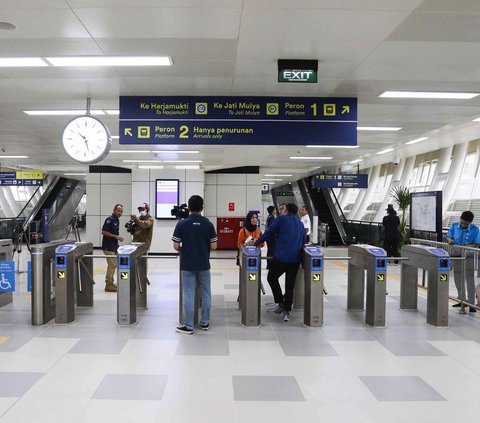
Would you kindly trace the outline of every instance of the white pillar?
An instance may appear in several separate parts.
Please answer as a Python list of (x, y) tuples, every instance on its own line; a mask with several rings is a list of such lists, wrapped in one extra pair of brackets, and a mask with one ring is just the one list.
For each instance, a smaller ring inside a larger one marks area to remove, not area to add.
[[(431, 184), (428, 189), (432, 191), (442, 190), (443, 189), (447, 174), (449, 170), (450, 164), (450, 160), (454, 146), (450, 146), (441, 150), (439, 156), (433, 179), (432, 180)], [(446, 177), (442, 177), (443, 174)]]
[(352, 220), (360, 220), (364, 214), (376, 189), (378, 182), (380, 173), (381, 165), (378, 165), (373, 168), (371, 175), (369, 179), (369, 186), (361, 201), (361, 203), (357, 197), (356, 205), (359, 205), (356, 208), (355, 213), (352, 212)]
[(446, 181), (443, 190), (443, 196), (442, 201), (443, 205), (442, 210), (442, 216), (446, 211), (448, 206), (452, 199), (460, 178), (463, 169), (469, 142), (464, 142), (464, 143), (455, 145), (453, 156)]

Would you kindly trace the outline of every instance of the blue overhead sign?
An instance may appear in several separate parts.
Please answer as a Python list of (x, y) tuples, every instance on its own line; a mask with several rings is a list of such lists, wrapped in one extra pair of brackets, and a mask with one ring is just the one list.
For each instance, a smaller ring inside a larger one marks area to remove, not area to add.
[(0, 172), (0, 186), (43, 186), (43, 172), (37, 171), (18, 171), (16, 172)]
[(357, 145), (357, 98), (279, 97), (176, 97), (141, 97), (121, 96), (120, 101), (120, 116), (119, 120), (120, 144), (207, 144), (226, 145), (231, 144), (254, 145)]
[(317, 188), (368, 188), (368, 174), (323, 174), (321, 175), (316, 175), (314, 178), (314, 187)]

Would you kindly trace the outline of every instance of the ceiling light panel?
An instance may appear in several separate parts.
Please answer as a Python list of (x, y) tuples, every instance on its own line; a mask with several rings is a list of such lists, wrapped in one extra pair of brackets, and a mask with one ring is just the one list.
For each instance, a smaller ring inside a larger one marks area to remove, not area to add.
[(384, 127), (370, 126), (366, 126), (364, 127), (357, 127), (357, 131), (393, 131), (398, 131), (402, 129), (401, 127)]
[(477, 97), (480, 93), (472, 93), (450, 92), (427, 92), (405, 91), (385, 91), (378, 97), (385, 98), (405, 98), (428, 99), (458, 99), (462, 100), (471, 99)]
[(405, 143), (406, 144), (410, 145), (412, 144), (416, 144), (416, 143), (424, 141), (428, 139), (428, 137), (420, 137), (415, 139), (414, 139)]
[(49, 57), (45, 59), (54, 66), (59, 67), (86, 67), (133, 66), (171, 66), (172, 62), (170, 57), (163, 56), (155, 57), (134, 57), (128, 56), (118, 57), (96, 56), (89, 56), (83, 57)]

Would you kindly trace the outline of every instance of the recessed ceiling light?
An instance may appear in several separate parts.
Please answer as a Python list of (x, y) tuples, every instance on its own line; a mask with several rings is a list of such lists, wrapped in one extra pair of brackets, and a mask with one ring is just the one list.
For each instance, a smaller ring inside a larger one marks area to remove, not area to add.
[(197, 150), (153, 150), (152, 153), (165, 154), (197, 154), (200, 152)]
[(175, 165), (175, 169), (200, 169), (200, 166), (198, 165)]
[(357, 160), (353, 160), (348, 163), (352, 164), (355, 164), (363, 161), (361, 160), (363, 159), (355, 159)]
[(387, 98), (406, 98), (429, 99), (471, 99), (480, 95), (480, 93), (472, 93), (450, 92), (428, 92), (406, 91), (385, 91), (378, 97)]
[(85, 176), (88, 174), (86, 173), (64, 173), (65, 176)]
[(293, 176), (293, 174), (264, 174), (265, 177), (289, 177)]
[(380, 155), (388, 153), (394, 151), (394, 149), (392, 148), (387, 148), (387, 149), (377, 152), (376, 154)]
[(306, 148), (332, 148), (355, 149), (360, 147), (357, 145), (353, 146), (347, 145), (307, 145)]
[(404, 144), (409, 144), (409, 145), (417, 143), (428, 139), (428, 137), (419, 137), (421, 138), (417, 138), (407, 142)]
[(163, 160), (164, 163), (202, 163), (202, 160)]
[(13, 24), (8, 22), (0, 22), (0, 30), (15, 30), (16, 28), (17, 27)]
[(110, 153), (116, 154), (123, 153), (128, 154), (147, 153), (151, 153), (151, 151), (149, 150), (110, 150), (109, 154)]
[(118, 110), (105, 110), (105, 113), (108, 115), (119, 115), (120, 113), (120, 111)]
[(41, 58), (31, 58), (26, 57), (22, 58), (0, 58), (0, 67), (48, 67), (48, 64), (44, 62)]
[(77, 57), (47, 57), (46, 60), (54, 66), (63, 67), (69, 66), (74, 67), (89, 67), (126, 66), (170, 66), (173, 64), (171, 58), (167, 56), (149, 57), (137, 57), (125, 56), (121, 57), (105, 56), (81, 56)]
[[(37, 116), (57, 116), (55, 115), (61, 116), (70, 115), (75, 116), (86, 115), (85, 109), (81, 110), (24, 110), (23, 112), (28, 115)], [(91, 110), (90, 113), (92, 115), (105, 115), (105, 112), (102, 110)]]
[(476, 122), (479, 122), (480, 120), (480, 118), (475, 119), (472, 121)]
[(313, 156), (309, 157), (303, 156), (291, 156), (290, 159), (295, 160), (329, 160), (333, 159), (333, 157), (323, 156)]
[(141, 169), (164, 169), (164, 166), (158, 165), (160, 166), (150, 165), (139, 165), (138, 168)]
[(279, 179), (271, 178), (269, 179), (261, 179), (262, 182), (273, 181), (281, 181), (284, 179)]
[(369, 126), (367, 127), (357, 127), (357, 131), (397, 131), (403, 129), (400, 127), (377, 127)]
[(111, 138), (114, 139), (119, 139), (119, 135), (112, 135)]
[(8, 159), (12, 158), (18, 159), (25, 158), (29, 158), (29, 156), (23, 155), (2, 155), (1, 154), (0, 159)]
[(162, 163), (162, 160), (150, 160), (132, 159), (123, 159), (125, 160), (121, 160), (125, 163)]

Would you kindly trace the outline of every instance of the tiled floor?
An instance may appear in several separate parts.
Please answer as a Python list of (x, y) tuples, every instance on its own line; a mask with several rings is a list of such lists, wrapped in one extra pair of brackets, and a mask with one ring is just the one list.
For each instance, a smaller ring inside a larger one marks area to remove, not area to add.
[[(191, 337), (174, 332), (178, 317), (178, 297), (177, 264), (175, 260), (152, 260), (149, 266), (149, 309), (138, 311), (138, 323), (130, 327), (119, 327), (116, 323), (116, 294), (102, 292), (106, 264), (98, 258), (95, 262), (95, 307), (77, 309), (77, 321), (64, 327), (50, 323), (43, 326), (30, 326), (30, 297), (25, 288), (25, 274), (19, 274), (20, 291), (15, 294), (14, 303), (0, 308), (0, 422), (71, 423), (101, 422), (232, 423), (257, 423), (268, 421), (323, 422), (433, 422), (438, 423), (477, 418), (480, 408), (480, 313), (459, 315), (456, 308), (450, 310), (449, 328), (436, 328), (426, 324), (425, 293), (420, 289), (419, 311), (399, 311), (399, 266), (392, 266), (388, 272), (387, 323), (386, 328), (372, 328), (364, 324), (364, 311), (346, 311), (346, 263), (338, 260), (327, 261), (325, 277), (328, 294), (325, 298), (324, 326), (320, 328), (304, 328), (301, 310), (293, 311), (291, 322), (283, 322), (282, 317), (268, 311), (272, 299), (269, 288), (262, 298), (262, 326), (255, 328), (241, 327), (237, 301), (237, 269), (234, 260), (212, 260), (212, 281), (213, 303), (211, 327), (208, 332), (198, 331)], [(346, 254), (346, 250), (332, 249), (326, 253), (335, 256)], [(235, 252), (219, 252), (224, 256), (233, 256)]]

